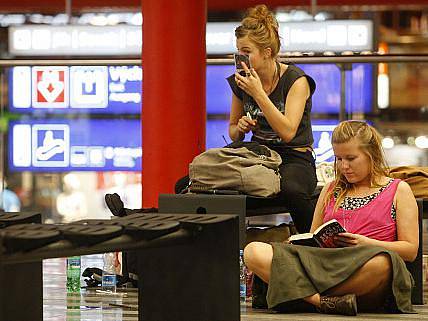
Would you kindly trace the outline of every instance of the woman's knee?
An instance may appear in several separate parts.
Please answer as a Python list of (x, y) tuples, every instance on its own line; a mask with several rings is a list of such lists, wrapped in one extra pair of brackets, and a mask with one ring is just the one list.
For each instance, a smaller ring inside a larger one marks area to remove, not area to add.
[(273, 256), (273, 252), (272, 247), (270, 244), (259, 242), (250, 242), (244, 249), (244, 261), (246, 265), (249, 269), (253, 271), (264, 267), (268, 264), (270, 265)]
[(389, 281), (391, 277), (392, 271), (392, 265), (389, 254), (383, 254), (383, 253), (375, 256), (365, 263), (364, 268), (367, 274), (374, 278), (379, 282), (376, 283), (384, 283)]

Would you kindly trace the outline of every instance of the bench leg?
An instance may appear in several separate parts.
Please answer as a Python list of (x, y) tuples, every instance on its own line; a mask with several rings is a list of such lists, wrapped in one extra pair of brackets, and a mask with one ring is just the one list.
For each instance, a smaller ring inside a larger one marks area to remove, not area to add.
[(239, 286), (239, 254), (238, 219), (211, 226), (204, 226), (203, 231), (189, 244), (158, 248), (144, 249), (137, 252), (138, 258), (139, 292), (139, 320), (150, 321), (206, 321), (219, 320), (238, 321), (240, 317)]
[(43, 321), (43, 293), (42, 270), (42, 263), (39, 261), (37, 262), (6, 265), (0, 265), (0, 320), (15, 321), (29, 320), (34, 321)]

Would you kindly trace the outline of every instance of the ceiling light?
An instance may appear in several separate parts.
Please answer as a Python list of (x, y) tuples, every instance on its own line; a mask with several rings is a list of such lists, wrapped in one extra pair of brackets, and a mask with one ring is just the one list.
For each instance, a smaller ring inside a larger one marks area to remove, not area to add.
[(388, 149), (389, 149), (393, 148), (395, 144), (393, 139), (390, 137), (384, 137), (382, 140), (382, 144), (383, 148)]
[(426, 136), (418, 136), (417, 138), (416, 136), (415, 143), (416, 147), (423, 149), (424, 149), (428, 148), (428, 137)]

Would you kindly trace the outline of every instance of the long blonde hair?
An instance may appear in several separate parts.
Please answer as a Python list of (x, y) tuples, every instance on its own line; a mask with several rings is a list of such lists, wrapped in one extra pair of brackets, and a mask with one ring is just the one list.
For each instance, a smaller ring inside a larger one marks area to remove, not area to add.
[(271, 48), (271, 55), (273, 59), (277, 56), (280, 49), (280, 40), (278, 31), (279, 25), (272, 12), (268, 9), (266, 5), (258, 5), (247, 10), (246, 15), (242, 21), (240, 26), (235, 29), (235, 35), (237, 39), (247, 36), (261, 50), (268, 48)]
[[(385, 158), (381, 141), (381, 137), (377, 130), (363, 121), (343, 121), (334, 130), (332, 136), (332, 144), (337, 144), (346, 143), (355, 138), (359, 143), (359, 148), (369, 157), (371, 166), (370, 177), (370, 187), (378, 187), (382, 186), (381, 179), (389, 174), (389, 170)], [(344, 176), (339, 170), (335, 160), (335, 171), (336, 177), (327, 193), (324, 204), (324, 210), (335, 193), (338, 196), (335, 204), (334, 211), (336, 211), (344, 199), (347, 192), (353, 188), (353, 184), (349, 183)]]

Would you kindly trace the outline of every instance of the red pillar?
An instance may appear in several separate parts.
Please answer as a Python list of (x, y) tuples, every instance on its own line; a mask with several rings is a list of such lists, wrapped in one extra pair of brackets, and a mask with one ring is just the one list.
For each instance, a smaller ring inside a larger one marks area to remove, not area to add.
[(205, 93), (206, 83), (206, 54), (205, 43), (206, 21), (206, 0), (142, 0), (143, 28), (143, 49), (142, 54), (143, 76), (142, 139), (143, 152), (142, 163), (143, 207), (157, 207), (159, 193), (173, 193), (175, 181), (188, 173), (188, 164), (194, 157), (205, 149), (206, 97)]

